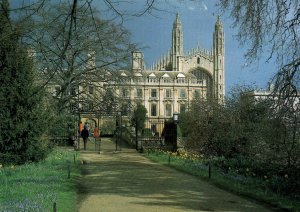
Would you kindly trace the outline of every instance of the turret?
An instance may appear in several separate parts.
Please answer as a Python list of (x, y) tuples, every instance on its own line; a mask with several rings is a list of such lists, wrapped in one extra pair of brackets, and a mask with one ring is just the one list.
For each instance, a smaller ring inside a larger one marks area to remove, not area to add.
[(213, 75), (214, 79), (214, 83), (213, 91), (214, 97), (219, 103), (223, 103), (224, 102), (225, 90), (225, 72), (224, 68), (225, 50), (224, 33), (223, 26), (220, 20), (220, 16), (218, 16), (215, 26), (215, 30), (213, 35), (214, 41), (213, 39), (213, 44), (214, 64), (214, 71)]
[(181, 23), (179, 19), (179, 15), (177, 12), (176, 18), (173, 25), (172, 34), (172, 66), (173, 71), (179, 71), (178, 68), (178, 58), (181, 56), (183, 56), (183, 35)]
[(134, 51), (133, 53), (132, 51), (132, 67), (133, 71), (137, 72), (141, 72), (144, 68), (144, 64), (143, 57), (142, 53), (138, 51)]

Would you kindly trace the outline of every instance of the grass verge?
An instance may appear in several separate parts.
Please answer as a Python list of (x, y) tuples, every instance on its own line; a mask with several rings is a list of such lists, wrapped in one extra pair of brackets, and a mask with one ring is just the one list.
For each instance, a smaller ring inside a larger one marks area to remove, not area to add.
[[(46, 159), (37, 163), (33, 163), (17, 166), (13, 166), (13, 165), (0, 168), (0, 211), (53, 211), (53, 205), (55, 202), (57, 211), (75, 211), (76, 191), (75, 181), (74, 178), (79, 175), (78, 164), (76, 160), (78, 157), (73, 150), (66, 148), (55, 148)], [(70, 179), (69, 176), (69, 169), (70, 171)]]
[(200, 159), (196, 159), (183, 157), (178, 156), (161, 151), (149, 150), (151, 151), (146, 151), (145, 156), (146, 157), (153, 161), (161, 164), (170, 166), (178, 170), (191, 174), (209, 182), (219, 187), (237, 194), (246, 197), (254, 199), (263, 203), (266, 203), (279, 208), (285, 211), (300, 211), (300, 204), (299, 199), (292, 198), (275, 193), (268, 189), (267, 188), (265, 180), (238, 174), (234, 171), (225, 172), (215, 167), (211, 167), (211, 177), (209, 180), (209, 170), (207, 162)]

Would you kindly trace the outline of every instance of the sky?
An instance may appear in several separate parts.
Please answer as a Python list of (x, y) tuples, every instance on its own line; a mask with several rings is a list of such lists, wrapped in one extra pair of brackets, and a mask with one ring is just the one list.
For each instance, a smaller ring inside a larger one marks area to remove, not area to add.
[[(244, 57), (247, 47), (239, 45), (239, 42), (234, 38), (237, 33), (237, 29), (232, 28), (233, 21), (228, 14), (221, 13), (216, 6), (217, 0), (154, 0), (153, 7), (140, 17), (133, 16), (146, 8), (145, 2), (151, 2), (151, 0), (110, 0), (118, 11), (123, 14), (123, 19), (116, 15), (111, 8), (108, 7), (104, 0), (94, 0), (91, 5), (100, 11), (101, 18), (108, 19), (115, 17), (117, 18), (112, 20), (118, 23), (122, 22), (125, 28), (127, 28), (131, 34), (131, 39), (133, 43), (137, 43), (144, 55), (145, 63), (148, 68), (162, 56), (166, 54), (171, 46), (172, 26), (178, 11), (183, 29), (183, 44), (185, 53), (199, 44), (199, 46), (211, 51), (213, 44), (213, 37), (214, 25), (219, 14), (223, 23), (225, 35), (225, 77), (226, 93), (228, 93), (231, 89), (237, 85), (252, 85), (258, 88), (266, 89), (268, 83), (271, 79), (276, 71), (276, 66), (274, 61), (266, 63), (267, 55), (262, 55), (262, 59), (258, 62), (252, 65), (246, 64)], [(11, 2), (19, 5), (19, 0)]]
[[(140, 47), (146, 47), (142, 49), (144, 55), (145, 63), (148, 68), (163, 55), (167, 53), (171, 46), (171, 35), (172, 27), (177, 11), (179, 14), (183, 29), (183, 40), (184, 52), (186, 52), (199, 44), (202, 47), (211, 50), (213, 43), (213, 33), (215, 22), (219, 14), (223, 23), (225, 35), (225, 74), (226, 94), (233, 87), (237, 85), (252, 85), (258, 88), (266, 89), (268, 83), (273, 76), (276, 70), (276, 66), (272, 62), (266, 63), (267, 55), (263, 55), (260, 61), (252, 65), (246, 64), (244, 57), (247, 47), (241, 46), (235, 38), (237, 30), (232, 27), (233, 22), (228, 14), (220, 14), (216, 5), (217, 0), (156, 0), (153, 6), (159, 10), (150, 10), (151, 14), (147, 13), (140, 17), (124, 16), (123, 23), (126, 28), (131, 32), (133, 42), (138, 43)], [(129, 1), (115, 5), (118, 9), (124, 13), (132, 14), (144, 7), (144, 0)], [(107, 10), (106, 6), (96, 1), (95, 6), (105, 15)]]

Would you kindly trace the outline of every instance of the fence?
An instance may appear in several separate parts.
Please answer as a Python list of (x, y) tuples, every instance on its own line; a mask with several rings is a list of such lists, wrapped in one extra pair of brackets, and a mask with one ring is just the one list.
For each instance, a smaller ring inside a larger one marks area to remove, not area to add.
[(177, 140), (179, 140), (177, 137), (177, 124), (173, 122), (175, 121), (169, 119), (155, 118), (148, 118), (146, 121), (145, 126), (143, 130), (138, 136), (137, 141), (138, 139), (138, 147), (139, 149), (148, 148), (160, 148), (172, 151), (176, 151), (177, 149)]

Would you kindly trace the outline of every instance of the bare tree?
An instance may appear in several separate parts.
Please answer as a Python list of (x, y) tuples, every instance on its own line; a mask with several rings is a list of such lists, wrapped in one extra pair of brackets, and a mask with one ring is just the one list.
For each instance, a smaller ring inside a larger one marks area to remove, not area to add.
[(299, 88), (300, 42), (300, 4), (299, 0), (276, 0), (272, 1), (266, 0), (254, 0), (250, 1), (246, 0), (235, 1), (231, 0), (220, 0), (219, 4), (222, 9), (229, 10), (232, 18), (234, 19), (234, 26), (240, 29), (237, 36), (241, 43), (249, 45), (249, 48), (245, 56), (250, 63), (261, 57), (261, 52), (269, 52), (269, 59), (274, 58), (278, 64), (278, 71), (274, 79), (276, 86), (276, 90), (282, 93), (286, 93), (287, 90), (289, 94), (297, 92)]
[[(129, 33), (120, 25), (115, 24), (111, 21), (100, 19), (97, 11), (91, 9), (89, 4), (77, 4), (76, 1), (71, 5), (61, 3), (57, 4), (48, 4), (39, 9), (32, 17), (33, 21), (30, 21), (31, 28), (23, 40), (32, 46), (36, 55), (36, 63), (41, 73), (43, 80), (41, 86), (56, 85), (61, 88), (56, 92), (60, 110), (70, 103), (70, 98), (74, 98), (77, 95), (84, 95), (88, 97), (86, 89), (89, 85), (95, 86), (95, 92), (100, 92), (103, 84), (112, 81), (118, 81), (117, 74), (113, 71), (124, 68), (128, 68), (131, 54), (135, 47), (130, 42), (129, 37)], [(79, 85), (85, 89), (78, 90)], [(72, 16), (74, 8), (76, 15)], [(97, 102), (97, 99), (92, 100)]]
[[(25, 42), (32, 46), (36, 54), (36, 62), (43, 78), (43, 80), (40, 86), (45, 87), (51, 84), (60, 86), (60, 90), (57, 92), (58, 96), (59, 108), (63, 108), (68, 105), (69, 100), (77, 95), (83, 94), (87, 97), (85, 90), (74, 92), (74, 88), (78, 88), (79, 84), (85, 88), (92, 84), (98, 92), (101, 92), (103, 83), (110, 83), (118, 80), (117, 74), (113, 70), (121, 69), (129, 67), (130, 55), (131, 51), (136, 49), (136, 46), (130, 43), (129, 34), (122, 26), (123, 18), (129, 16), (141, 16), (146, 13), (151, 11), (154, 7), (155, 0), (147, 0), (143, 6), (137, 10), (127, 12), (121, 9), (123, 3), (109, 0), (105, 0), (103, 4), (110, 9), (114, 15), (122, 20), (119, 24), (114, 21), (100, 19), (100, 13), (92, 7), (98, 3), (89, 0), (81, 1), (74, 0), (53, 2), (45, 0), (29, 1), (16, 2), (11, 10), (14, 14), (20, 27), (27, 32), (23, 40)], [(133, 4), (135, 1), (126, 1), (125, 4)], [(100, 101), (100, 99), (93, 99), (93, 101)]]

